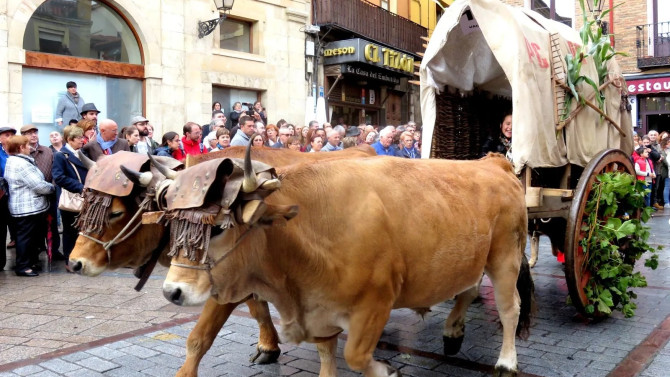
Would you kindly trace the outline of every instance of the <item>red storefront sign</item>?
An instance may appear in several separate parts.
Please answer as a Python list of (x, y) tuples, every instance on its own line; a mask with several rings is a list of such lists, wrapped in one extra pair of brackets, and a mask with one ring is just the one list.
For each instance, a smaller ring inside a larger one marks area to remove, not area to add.
[(627, 87), (630, 95), (646, 94), (666, 92), (670, 92), (670, 77), (664, 77), (662, 78), (653, 78), (647, 79), (627, 80)]

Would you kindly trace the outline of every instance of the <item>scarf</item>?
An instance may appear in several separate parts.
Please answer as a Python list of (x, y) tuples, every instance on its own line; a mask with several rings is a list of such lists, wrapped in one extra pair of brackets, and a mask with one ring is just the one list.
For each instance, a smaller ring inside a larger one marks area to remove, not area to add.
[(117, 137), (113, 140), (109, 141), (104, 141), (99, 133), (96, 136), (96, 140), (105, 154), (107, 155), (111, 155), (112, 154), (112, 150), (111, 149), (115, 144), (117, 141)]
[(416, 158), (415, 148), (414, 150), (413, 146), (411, 149), (404, 147), (403, 148), (409, 157), (412, 159)]

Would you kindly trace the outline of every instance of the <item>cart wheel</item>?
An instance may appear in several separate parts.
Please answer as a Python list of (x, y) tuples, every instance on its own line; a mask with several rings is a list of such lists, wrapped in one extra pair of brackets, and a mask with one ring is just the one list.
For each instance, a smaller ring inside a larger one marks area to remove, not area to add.
[(586, 220), (584, 213), (585, 207), (591, 193), (593, 184), (597, 176), (603, 173), (617, 171), (635, 175), (634, 167), (628, 155), (619, 149), (608, 149), (597, 154), (585, 168), (576, 187), (567, 223), (565, 246), (565, 272), (566, 280), (572, 302), (578, 312), (589, 317), (596, 317), (600, 316), (598, 312), (587, 314), (585, 308), (589, 303), (584, 290), (590, 278), (590, 273), (584, 266), (584, 254), (580, 241), (587, 236), (581, 229)]

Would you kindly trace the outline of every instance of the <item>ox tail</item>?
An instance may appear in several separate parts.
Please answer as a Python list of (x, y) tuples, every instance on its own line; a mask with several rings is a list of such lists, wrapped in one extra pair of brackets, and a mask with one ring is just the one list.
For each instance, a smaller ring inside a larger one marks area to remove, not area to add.
[(520, 313), (516, 333), (517, 336), (525, 340), (528, 338), (532, 317), (534, 316), (536, 309), (535, 294), (534, 283), (530, 271), (530, 267), (525, 253), (522, 253), (523, 256), (520, 270), (516, 285), (520, 298)]

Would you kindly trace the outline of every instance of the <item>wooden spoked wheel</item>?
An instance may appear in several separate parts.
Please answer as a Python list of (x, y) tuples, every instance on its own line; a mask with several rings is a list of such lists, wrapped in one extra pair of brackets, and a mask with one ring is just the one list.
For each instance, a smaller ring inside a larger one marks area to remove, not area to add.
[(586, 307), (589, 303), (584, 290), (591, 276), (586, 266), (584, 253), (580, 241), (588, 235), (581, 228), (586, 224), (587, 218), (584, 214), (585, 207), (591, 193), (593, 184), (597, 176), (604, 173), (617, 171), (635, 175), (634, 167), (628, 154), (618, 149), (608, 149), (597, 154), (584, 169), (574, 193), (567, 224), (565, 246), (565, 274), (570, 296), (573, 304), (580, 313), (586, 316), (598, 316), (598, 313), (587, 314)]

